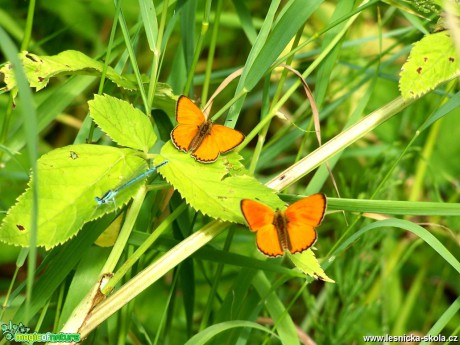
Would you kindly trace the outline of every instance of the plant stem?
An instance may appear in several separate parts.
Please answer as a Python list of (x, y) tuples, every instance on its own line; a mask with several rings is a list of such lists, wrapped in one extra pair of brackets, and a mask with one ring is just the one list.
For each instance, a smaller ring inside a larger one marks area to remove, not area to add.
[(138, 260), (165, 230), (169, 229), (172, 222), (187, 208), (185, 203), (179, 207), (174, 210), (160, 225), (138, 248), (134, 253), (129, 256), (125, 263), (121, 266), (103, 289), (102, 292), (106, 295), (111, 291), (126, 273)]
[(211, 2), (210, 0), (206, 0), (205, 7), (203, 22), (202, 23), (200, 35), (197, 44), (193, 60), (188, 76), (186, 84), (184, 90), (184, 94), (188, 95), (192, 84), (194, 74), (199, 57), (201, 52), (203, 41), (209, 26), (209, 21)]
[(132, 204), (128, 211), (122, 228), (120, 232), (113, 248), (101, 272), (102, 274), (107, 273), (113, 272), (126, 246), (128, 239), (131, 234), (134, 227), (135, 222), (138, 216), (143, 202), (146, 194), (146, 188), (144, 185), (138, 192), (135, 196)]
[(399, 112), (413, 102), (413, 100), (405, 102), (399, 97), (394, 100), (383, 107), (373, 112), (320, 147), (286, 170), (284, 173), (268, 182), (267, 186), (275, 190), (280, 191), (298, 180), (327, 160), (353, 143)]
[(30, 42), (32, 29), (33, 25), (34, 12), (35, 8), (36, 0), (30, 0), (29, 4), (28, 11), (25, 28), (24, 33), (24, 37), (21, 44), (20, 50), (22, 51), (27, 50)]
[[(136, 60), (135, 52), (134, 52), (129, 32), (125, 21), (124, 16), (122, 11), (120, 11), (119, 20), (120, 25), (129, 57), (130, 57), (131, 65), (134, 71), (139, 89), (140, 94), (144, 104), (145, 111), (148, 112), (149, 108), (148, 107), (148, 102), (146, 93), (143, 84), (142, 77), (139, 70)], [(117, 7), (120, 0), (115, 0)]]
[(168, 7), (169, 5), (169, 0), (164, 0), (163, 5), (163, 9), (162, 13), (159, 27), (158, 32), (158, 36), (154, 53), (152, 71), (149, 85), (148, 96), (148, 109), (146, 109), (146, 113), (149, 114), (153, 104), (159, 74), (161, 55), (161, 49), (163, 41), (164, 32)]
[(414, 185), (413, 186), (409, 198), (410, 201), (416, 201), (420, 199), (423, 192), (424, 184), (424, 180), (426, 175), (427, 167), (438, 137), (440, 130), (443, 118), (437, 121), (431, 126), (429, 134), (420, 157), (417, 164), (415, 171)]
[(80, 330), (81, 337), (84, 338), (96, 327), (114, 313), (163, 276), (174, 267), (189, 257), (200, 248), (224, 231), (228, 224), (220, 221), (213, 221), (205, 226), (199, 231), (195, 233), (174, 247), (161, 257), (146, 268), (115, 292), (108, 298), (97, 305), (87, 317), (83, 326)]
[(214, 21), (211, 36), (211, 41), (210, 43), (204, 79), (203, 88), (201, 99), (201, 104), (206, 104), (209, 91), (209, 86), (211, 78), (212, 66), (213, 66), (215, 50), (217, 42), (218, 31), (219, 27), (223, 1), (222, 0), (218, 0), (216, 9), (214, 17)]

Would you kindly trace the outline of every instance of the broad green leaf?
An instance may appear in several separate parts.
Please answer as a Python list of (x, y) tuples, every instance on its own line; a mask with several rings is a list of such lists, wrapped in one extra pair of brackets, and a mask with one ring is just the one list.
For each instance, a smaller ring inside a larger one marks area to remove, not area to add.
[[(135, 150), (84, 144), (86, 145), (72, 145), (54, 150), (42, 156), (38, 161), (38, 173), (39, 209), (38, 224), (37, 245), (48, 249), (66, 241), (77, 233), (86, 222), (93, 220), (126, 204), (143, 183), (142, 179), (134, 183), (116, 195), (115, 202), (101, 205), (96, 204), (95, 197), (102, 197), (108, 190), (113, 189), (147, 168), (145, 160), (139, 156), (139, 152)], [(16, 204), (10, 208), (0, 227), (0, 241), (15, 245), (27, 247), (29, 243), (31, 218), (32, 198), (31, 186), (36, 182), (32, 175), (29, 187), (18, 199)]]
[(272, 190), (258, 182), (254, 177), (247, 175), (247, 171), (240, 162), (241, 157), (234, 152), (219, 157), (217, 161), (211, 164), (205, 164), (197, 162), (190, 155), (176, 149), (170, 141), (162, 147), (161, 153), (155, 160), (155, 164), (159, 164), (166, 159), (170, 162), (160, 169), (159, 173), (178, 190), (182, 197), (195, 209), (214, 218), (233, 222), (244, 223), (240, 208), (240, 200), (246, 198), (257, 199), (273, 208), (280, 208), (285, 205)]
[(156, 143), (156, 136), (153, 131), (152, 125), (149, 119), (144, 113), (137, 109), (127, 102), (108, 95), (95, 95), (95, 99), (88, 102), (91, 116), (99, 127), (111, 138), (120, 145), (140, 150), (147, 152)]
[(334, 283), (335, 281), (328, 277), (323, 270), (320, 265), (314, 254), (313, 250), (309, 249), (301, 253), (292, 254), (290, 253), (286, 253), (295, 266), (304, 273), (316, 279), (322, 280), (326, 282)]
[[(275, 209), (284, 207), (285, 205), (272, 190), (265, 186), (249, 175), (243, 165), (239, 162), (240, 156), (234, 152), (220, 157), (215, 163), (205, 164), (197, 162), (189, 155), (178, 150), (169, 142), (162, 147), (161, 155), (154, 160), (157, 165), (166, 159), (170, 162), (159, 170), (160, 174), (164, 176), (166, 180), (174, 186), (191, 206), (205, 214), (215, 218), (245, 224), (240, 208), (241, 199), (257, 199)], [(321, 280), (333, 282), (324, 272), (315, 257), (312, 251), (308, 250), (303, 253), (289, 256), (292, 262), (304, 273)]]
[(452, 40), (448, 31), (443, 31), (433, 34), (427, 35), (414, 45), (407, 61), (403, 66), (401, 71), (399, 85), (402, 97), (406, 100), (417, 97), (433, 89), (439, 84), (448, 80), (460, 73), (459, 60)]
[[(31, 87), (35, 87), (37, 91), (43, 89), (48, 83), (50, 78), (63, 74), (73, 74), (77, 73), (92, 75), (100, 75), (104, 68), (104, 64), (87, 56), (79, 51), (68, 50), (53, 56), (39, 56), (25, 51), (21, 52), (19, 57), (22, 63)], [(119, 86), (133, 91), (136, 87), (132, 82), (117, 73), (112, 67), (107, 66), (106, 77), (115, 83)], [(9, 63), (0, 68), (0, 73), (4, 73), (4, 81), (9, 91), (16, 87), (16, 79)]]

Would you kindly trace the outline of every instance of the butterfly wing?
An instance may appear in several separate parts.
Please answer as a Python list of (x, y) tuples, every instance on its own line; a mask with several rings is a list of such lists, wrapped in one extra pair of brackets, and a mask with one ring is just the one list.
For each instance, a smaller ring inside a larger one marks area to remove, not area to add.
[(182, 95), (178, 99), (176, 107), (176, 120), (178, 124), (171, 132), (171, 139), (176, 148), (187, 153), (189, 151), (189, 147), (192, 141), (198, 133), (199, 127), (206, 120), (201, 110), (187, 97)]
[(284, 252), (281, 247), (279, 239), (277, 230), (273, 224), (268, 224), (257, 231), (256, 237), (256, 241), (258, 249), (264, 254), (271, 257), (275, 257), (284, 255)]
[(184, 152), (188, 152), (190, 145), (192, 141), (198, 133), (199, 128), (193, 125), (179, 124), (172, 130), (171, 134), (171, 138), (172, 142), (176, 148)]
[(210, 132), (202, 141), (198, 148), (192, 152), (192, 156), (198, 161), (204, 163), (211, 163), (217, 160), (219, 154), (227, 152), (231, 150), (241, 143), (244, 139), (244, 135), (240, 132), (236, 130), (220, 125), (211, 124), (211, 128)]
[(242, 133), (234, 129), (228, 127), (222, 126), (224, 125), (213, 124), (211, 130), (210, 136), (212, 137), (219, 149), (220, 153), (225, 153), (233, 149), (240, 144), (241, 144), (245, 137)]
[(249, 226), (249, 227), (252, 232), (256, 232), (260, 229), (268, 224), (272, 224), (274, 219), (274, 211), (269, 207), (263, 204), (253, 200), (247, 199), (243, 199), (240, 203), (241, 210), (244, 217)]
[(274, 216), (274, 211), (267, 206), (256, 201), (247, 199), (243, 199), (240, 204), (243, 215), (247, 222), (251, 231), (256, 232), (256, 241), (258, 249), (265, 255), (274, 257), (283, 255), (283, 251), (281, 248), (277, 231), (273, 224)]
[(193, 151), (191, 155), (198, 161), (204, 163), (211, 163), (217, 160), (219, 153), (219, 148), (216, 141), (214, 137), (210, 135), (206, 135), (197, 149)]
[(178, 99), (176, 106), (176, 120), (178, 124), (193, 125), (198, 126), (202, 124), (206, 119), (203, 113), (195, 103), (187, 97), (182, 94)]
[(317, 238), (317, 234), (315, 229), (313, 226), (304, 224), (294, 223), (290, 222), (287, 226), (287, 230), (289, 238), (289, 251), (293, 254), (304, 251), (311, 247), (315, 242)]
[(285, 215), (289, 221), (294, 221), (303, 223), (315, 227), (319, 225), (323, 219), (326, 208), (326, 198), (324, 194), (318, 193), (305, 198), (298, 201), (289, 206), (285, 211)]
[(289, 239), (290, 247), (289, 249), (291, 253), (301, 252), (311, 247), (314, 243), (316, 241), (317, 235), (315, 227), (319, 225), (323, 219), (326, 208), (326, 198), (324, 194), (315, 194), (313, 195), (298, 201), (288, 207), (284, 213), (287, 220), (287, 228)]
[(273, 224), (269, 224), (258, 230), (256, 236), (257, 248), (265, 255), (274, 257), (279, 256), (283, 256), (284, 252), (281, 247), (278, 235), (278, 232)]

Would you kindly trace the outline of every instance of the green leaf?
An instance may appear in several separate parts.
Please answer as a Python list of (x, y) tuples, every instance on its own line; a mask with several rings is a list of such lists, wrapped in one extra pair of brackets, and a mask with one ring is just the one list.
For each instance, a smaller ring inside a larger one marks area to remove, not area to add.
[(187, 73), (190, 73), (191, 66), (192, 66), (195, 47), (194, 40), (195, 42), (195, 27), (196, 21), (195, 21), (197, 6), (196, 0), (191, 0), (189, 1), (184, 1), (182, 4), (182, 9), (180, 17), (180, 29), (184, 54)]
[(233, 0), (233, 4), (241, 24), (241, 28), (242, 28), (247, 38), (253, 46), (257, 37), (257, 32), (253, 24), (251, 15), (243, 0)]
[[(310, 0), (307, 5), (304, 0), (292, 0), (285, 4), (285, 5), (274, 23), (271, 22), (278, 7), (279, 1), (272, 1), (261, 29), (245, 64), (243, 73), (239, 81), (235, 94), (237, 95), (244, 91), (245, 93), (251, 90), (260, 80), (286, 47), (297, 32), (313, 13), (321, 4), (324, 0)], [(230, 109), (227, 118), (228, 123), (235, 124), (244, 102), (243, 96)]]
[[(82, 258), (88, 255), (88, 250), (103, 230), (113, 221), (113, 217), (108, 216), (87, 224), (83, 228), (80, 236), (72, 239), (62, 246), (54, 249), (44, 259), (37, 271), (41, 273), (34, 282), (34, 291), (33, 298), (30, 305), (22, 304), (18, 309), (14, 317), (18, 320), (25, 322), (30, 321), (46, 304), (60, 287)], [(22, 288), (20, 285), (15, 293)]]
[(147, 152), (155, 143), (157, 138), (153, 131), (152, 125), (149, 119), (144, 113), (137, 109), (127, 102), (108, 95), (95, 95), (95, 99), (88, 102), (91, 116), (99, 127), (111, 138), (120, 145), (140, 150)]
[(156, 45), (158, 34), (158, 26), (156, 10), (152, 0), (139, 0), (140, 10), (149, 47), (151, 51), (158, 54), (156, 51)]
[[(441, 316), (432, 327), (426, 334), (427, 336), (430, 335), (434, 337), (442, 333), (444, 329), (449, 322), (451, 320), (458, 316), (458, 313), (460, 309), (460, 297), (457, 297), (454, 301)], [(419, 345), (426, 345), (433, 343), (427, 339), (419, 343)]]
[(60, 316), (59, 329), (63, 327), (66, 321), (74, 310), (85, 297), (88, 292), (94, 287), (94, 283), (101, 279), (101, 271), (107, 259), (108, 254), (108, 250), (94, 246), (87, 249), (86, 255), (82, 257), (80, 263), (76, 268), (75, 273), (68, 289), (69, 293), (62, 308), (62, 312)]
[(267, 311), (269, 316), (273, 321), (280, 339), (280, 344), (300, 344), (298, 335), (296, 329), (296, 327), (287, 308), (283, 302), (281, 297), (274, 288), (272, 282), (269, 280), (264, 272), (258, 271), (254, 276), (252, 283), (257, 292), (261, 298)]
[[(31, 87), (35, 87), (37, 91), (43, 89), (48, 83), (50, 78), (63, 74), (74, 74), (77, 72), (90, 75), (100, 75), (104, 68), (104, 64), (87, 56), (79, 51), (68, 50), (53, 56), (40, 56), (24, 51), (18, 55), (22, 63)], [(127, 79), (117, 73), (112, 67), (107, 66), (106, 77), (121, 87), (131, 90), (136, 88), (134, 84)], [(4, 73), (4, 81), (9, 91), (16, 86), (16, 79), (9, 63), (0, 68), (0, 73)]]
[(323, 1), (321, 0), (310, 0), (307, 6), (304, 0), (294, 0), (286, 4), (276, 21), (265, 43), (248, 71), (244, 82), (244, 86), (247, 90), (251, 90), (263, 76), (270, 67), (272, 63), (276, 60), (289, 43), (296, 33)]
[[(73, 37), (78, 37), (79, 40), (89, 42), (97, 42), (100, 38), (100, 33), (99, 29), (100, 25), (100, 17), (88, 7), (88, 3), (77, 1), (69, 3), (58, 0), (48, 0), (40, 6), (41, 10), (49, 16), (55, 18), (57, 22), (61, 23), (67, 34), (66, 39)], [(98, 7), (100, 11), (104, 11), (105, 4), (93, 4)], [(53, 24), (50, 23), (51, 28)]]
[[(352, 212), (365, 212), (386, 214), (399, 215), (412, 215), (427, 216), (431, 215), (440, 216), (460, 216), (460, 203), (434, 202), (419, 202), (392, 200), (374, 200), (358, 199), (336, 198), (328, 198), (328, 210), (342, 210)], [(284, 197), (282, 198), (290, 202), (300, 199), (298, 196), (292, 197)]]
[[(146, 163), (144, 159), (138, 156), (139, 152), (135, 150), (93, 145), (72, 145), (54, 150), (42, 156), (38, 161), (38, 180), (39, 202), (37, 245), (44, 246), (48, 249), (66, 241), (77, 233), (86, 222), (93, 220), (126, 204), (140, 187), (143, 182), (142, 178), (117, 194), (115, 202), (98, 206), (95, 197), (101, 197), (109, 190), (128, 180), (139, 172), (146, 169)], [(29, 187), (18, 199), (16, 204), (10, 208), (0, 227), (0, 241), (25, 247), (29, 244), (31, 218), (33, 175)]]
[(427, 35), (414, 45), (407, 61), (403, 66), (400, 75), (399, 87), (404, 100), (417, 97), (433, 89), (438, 85), (456, 76), (460, 71), (459, 66), (459, 62), (453, 42), (448, 31), (443, 31), (438, 33)]
[(333, 258), (338, 255), (365, 233), (371, 230), (388, 227), (392, 227), (404, 229), (410, 231), (419, 237), (429, 245), (448, 263), (460, 274), (460, 262), (438, 239), (427, 230), (416, 224), (406, 220), (390, 218), (372, 223), (364, 227), (352, 235), (346, 240), (338, 246), (332, 254)]
[(231, 329), (240, 327), (245, 328), (253, 328), (270, 334), (275, 337), (279, 337), (269, 329), (258, 324), (254, 322), (246, 321), (234, 320), (236, 321), (228, 321), (216, 324), (208, 327), (202, 331), (195, 335), (187, 341), (186, 345), (200, 345), (208, 343), (213, 337)]
[(436, 121), (448, 114), (452, 111), (459, 108), (460, 106), (460, 92), (457, 92), (456, 94), (452, 96), (449, 100), (437, 109), (436, 109), (422, 125), (419, 129), (420, 132), (428, 128)]
[(304, 273), (316, 279), (319, 279), (327, 282), (334, 283), (335, 281), (328, 277), (323, 270), (320, 265), (314, 254), (313, 250), (309, 249), (301, 253), (292, 254), (288, 252), (286, 253), (295, 266)]
[(238, 154), (234, 152), (219, 157), (217, 161), (211, 164), (205, 164), (197, 162), (190, 155), (176, 149), (170, 141), (162, 147), (161, 154), (154, 161), (157, 165), (166, 159), (170, 162), (160, 169), (159, 173), (178, 190), (182, 197), (195, 209), (214, 218), (241, 223), (245, 223), (240, 208), (240, 202), (242, 198), (257, 199), (273, 208), (282, 208), (284, 204), (273, 191), (259, 182), (253, 177), (248, 175), (246, 170), (240, 162), (241, 158)]

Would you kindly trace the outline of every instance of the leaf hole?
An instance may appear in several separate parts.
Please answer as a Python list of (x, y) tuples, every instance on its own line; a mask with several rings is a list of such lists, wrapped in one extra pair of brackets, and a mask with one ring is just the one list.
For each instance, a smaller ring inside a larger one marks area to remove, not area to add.
[(31, 54), (26, 54), (26, 57), (31, 60), (35, 62), (38, 62), (38, 60), (34, 58)]

